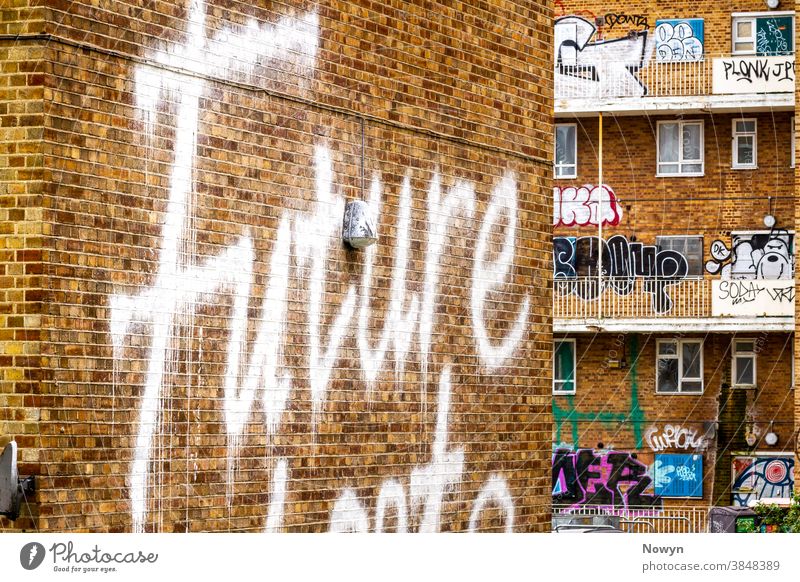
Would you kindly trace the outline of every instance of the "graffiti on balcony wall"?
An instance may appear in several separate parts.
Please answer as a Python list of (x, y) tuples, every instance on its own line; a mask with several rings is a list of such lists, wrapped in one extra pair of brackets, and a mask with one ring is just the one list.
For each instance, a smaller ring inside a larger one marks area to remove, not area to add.
[(704, 21), (701, 17), (691, 19), (679, 19), (657, 20), (655, 32), (655, 49), (657, 62), (669, 62), (702, 60), (704, 49)]
[(654, 492), (653, 480), (648, 473), (648, 467), (638, 460), (635, 453), (614, 451), (596, 452), (591, 449), (557, 449), (552, 455), (552, 497), (554, 505), (574, 507), (588, 506), (614, 508), (662, 508), (662, 501)]
[(643, 14), (609, 13), (603, 15), (605, 26), (608, 30), (612, 30), (617, 26), (625, 26), (634, 28), (649, 29), (649, 23), (648, 16)]
[(650, 448), (655, 452), (660, 452), (668, 449), (699, 450), (703, 450), (707, 448), (708, 444), (706, 438), (698, 434), (697, 430), (684, 427), (680, 425), (674, 425), (668, 424), (660, 428), (657, 426), (650, 427), (645, 434), (645, 440)]
[(779, 456), (735, 456), (732, 461), (733, 485), (733, 504), (739, 506), (746, 506), (750, 501), (763, 498), (790, 498), (794, 487), (794, 468), (795, 464), (793, 456)]
[[(501, 336), (489, 332), (490, 307), (507, 286), (516, 255), (517, 183), (514, 174), (506, 171), (487, 195), (484, 215), (475, 217), (476, 186), (462, 179), (447, 187), (437, 171), (433, 172), (427, 192), (426, 243), (422, 280), (411, 288), (406, 279), (412, 231), (410, 170), (400, 186), (396, 246), (390, 286), (390, 302), (380, 327), (369, 304), (375, 248), (364, 253), (364, 275), (359, 284), (343, 285), (338, 301), (326, 291), (331, 252), (338, 239), (345, 201), (336, 180), (333, 151), (327, 142), (314, 144), (312, 161), (314, 199), (310, 212), (286, 209), (277, 221), (270, 257), (257, 256), (255, 235), (245, 227), (216, 256), (196, 255), (195, 213), (198, 205), (195, 179), (205, 77), (223, 71), (247, 77), (259, 63), (273, 63), (304, 77), (313, 69), (319, 40), (319, 20), (316, 12), (285, 18), (272, 25), (255, 24), (223, 31), (224, 42), (206, 36), (204, 1), (190, 1), (187, 44), (152, 56), (153, 61), (170, 65), (163, 68), (141, 65), (135, 73), (136, 103), (143, 118), (147, 140), (155, 138), (155, 117), (167, 115), (158, 102), (170, 95), (176, 99), (174, 148), (156, 269), (151, 285), (132, 295), (122, 290), (110, 298), (110, 337), (114, 352), (115, 382), (129, 350), (139, 348), (147, 335), (146, 362), (129, 477), (132, 529), (137, 533), (163, 524), (148, 518), (164, 479), (152, 458), (160, 430), (164, 429), (176, 367), (192, 364), (178, 360), (187, 340), (185, 329), (202, 334), (195, 324), (197, 306), (209, 302), (230, 307), (226, 333), (221, 384), (223, 433), (227, 437), (226, 492), (230, 509), (235, 486), (238, 457), (257, 405), (263, 413), (265, 441), (269, 447), (279, 431), (300, 377), (307, 373), (311, 413), (310, 432), (316, 435), (345, 341), (355, 333), (365, 400), (379, 375), (399, 374), (407, 360), (415, 357), (423, 374), (422, 391), (427, 391), (428, 364), (436, 331), (442, 255), (458, 228), (469, 227), (477, 232), (472, 270), (467, 272), (475, 358), (486, 373), (502, 369), (521, 344), (528, 325), (530, 296), (522, 296), (510, 327)], [(429, 462), (415, 466), (405, 478), (389, 478), (379, 485), (374, 528), (382, 531), (387, 510), (395, 513), (397, 530), (404, 530), (413, 516), (421, 531), (439, 531), (444, 502), (462, 480), (465, 447), (450, 444), (448, 428), (452, 387), (449, 363), (439, 373), (435, 424)], [(494, 506), (504, 514), (506, 531), (513, 529), (514, 511), (510, 488), (502, 475), (492, 472), (475, 496), (469, 528), (478, 529), (483, 511)], [(330, 528), (335, 531), (365, 531), (371, 521), (354, 484), (344, 487), (332, 507)], [(291, 475), (287, 457), (269, 458), (272, 475), (264, 530), (281, 531)], [(291, 370), (284, 353), (291, 300), (306, 308), (308, 345), (301, 370)], [(267, 263), (263, 296), (254, 296), (257, 268)], [(371, 200), (377, 204), (384, 189), (379, 172), (372, 177)], [(395, 384), (403, 390), (402, 377), (395, 375)]]
[(554, 226), (573, 227), (580, 227), (592, 225), (598, 225), (599, 220), (598, 216), (602, 213), (602, 221), (604, 226), (616, 226), (620, 224), (622, 216), (622, 208), (613, 190), (607, 184), (601, 187), (592, 185), (586, 185), (579, 187), (554, 187), (554, 215), (553, 222)]
[(579, 16), (571, 15), (556, 19), (555, 25), (555, 54), (557, 95), (564, 94), (589, 97), (618, 96), (642, 96), (647, 94), (647, 89), (638, 78), (637, 73), (646, 64), (652, 48), (648, 42), (648, 30), (636, 30), (623, 37), (606, 40), (596, 40), (597, 29), (594, 23)]
[(705, 265), (707, 272), (713, 275), (718, 274), (725, 279), (792, 279), (794, 275), (794, 235), (783, 229), (774, 229), (760, 233), (733, 234), (731, 248), (722, 240), (713, 241), (710, 251), (711, 258)]
[[(671, 249), (660, 249), (655, 245), (646, 245), (640, 242), (630, 242), (624, 235), (616, 235), (600, 243), (596, 236), (576, 237), (554, 237), (554, 277), (559, 283), (557, 290), (562, 293), (572, 293), (586, 300), (597, 299), (604, 290), (609, 288), (618, 295), (628, 295), (633, 292), (637, 278), (644, 281), (644, 291), (652, 295), (653, 310), (657, 313), (666, 313), (672, 310), (674, 303), (668, 289), (688, 276), (688, 260), (681, 252)], [(603, 283), (591, 280), (598, 277), (598, 265), (602, 255)], [(585, 278), (580, 281), (569, 281), (578, 277)]]

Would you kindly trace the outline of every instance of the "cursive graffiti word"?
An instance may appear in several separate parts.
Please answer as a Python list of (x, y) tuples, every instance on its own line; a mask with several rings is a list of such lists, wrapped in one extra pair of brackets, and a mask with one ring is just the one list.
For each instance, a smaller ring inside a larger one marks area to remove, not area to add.
[(670, 448), (700, 450), (707, 448), (708, 444), (705, 438), (697, 435), (697, 431), (685, 428), (679, 425), (668, 425), (664, 426), (661, 431), (656, 426), (649, 428), (645, 435), (645, 439), (649, 447), (656, 452), (660, 452)]
[(605, 13), (604, 18), (605, 24), (608, 30), (613, 30), (615, 26), (628, 26), (637, 28), (648, 29), (649, 27), (649, 21), (647, 15), (641, 14), (609, 13)]

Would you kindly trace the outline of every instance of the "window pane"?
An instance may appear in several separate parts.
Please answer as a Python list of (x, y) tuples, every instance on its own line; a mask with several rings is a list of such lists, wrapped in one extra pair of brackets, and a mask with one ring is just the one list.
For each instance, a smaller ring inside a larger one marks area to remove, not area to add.
[(684, 124), (682, 136), (683, 144), (683, 159), (692, 161), (701, 159), (701, 125), (697, 124)]
[(690, 392), (694, 393), (694, 392), (698, 393), (702, 392), (702, 383), (699, 381), (686, 381), (684, 380), (681, 385), (681, 392)]
[(556, 166), (556, 177), (570, 177), (576, 175), (575, 167), (573, 164), (572, 166), (566, 165), (561, 166)]
[(751, 133), (755, 132), (755, 121), (736, 121), (736, 132), (741, 133)]
[(693, 342), (683, 342), (682, 347), (683, 378), (701, 378), (701, 344)]
[(734, 51), (739, 52), (754, 52), (754, 42), (736, 42), (734, 46)]
[(656, 237), (656, 243), (659, 250), (673, 250), (679, 252), (687, 259), (689, 276), (701, 276), (703, 273), (704, 260), (703, 255), (703, 246), (702, 237), (696, 236), (686, 236), (684, 237)]
[(664, 174), (679, 174), (679, 164), (659, 164), (659, 173)]
[(703, 169), (702, 164), (683, 164), (682, 167), (682, 172), (680, 173), (689, 174), (702, 173)]
[(740, 385), (754, 385), (754, 362), (752, 356), (740, 356), (735, 358), (736, 364), (736, 373), (735, 384)]
[(673, 355), (677, 354), (677, 342), (662, 342), (658, 344), (658, 351), (659, 355)]
[(742, 165), (754, 165), (754, 141), (752, 136), (739, 136), (737, 139), (737, 164)]
[(570, 342), (559, 342), (556, 347), (555, 354), (556, 363), (554, 371), (554, 376), (556, 380), (556, 390), (570, 392), (574, 391), (574, 343)]
[(735, 352), (753, 352), (755, 347), (753, 341), (735, 341)]
[(576, 137), (575, 126), (567, 125), (560, 125), (556, 127), (556, 154), (555, 158), (556, 164), (564, 164), (575, 165), (575, 141)]
[(659, 358), (657, 368), (657, 390), (660, 392), (678, 392), (678, 360), (674, 358)]
[(679, 137), (678, 139), (679, 125), (676, 123), (667, 123), (658, 125), (659, 149), (659, 162), (677, 162), (679, 159)]
[(753, 36), (753, 20), (745, 20), (743, 21), (738, 21), (736, 24), (736, 34), (738, 38), (749, 38)]

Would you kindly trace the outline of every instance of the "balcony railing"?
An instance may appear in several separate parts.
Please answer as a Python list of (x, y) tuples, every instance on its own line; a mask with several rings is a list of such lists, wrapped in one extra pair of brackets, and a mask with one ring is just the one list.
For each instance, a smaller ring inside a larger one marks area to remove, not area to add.
[(656, 509), (650, 508), (610, 508), (584, 507), (567, 509), (554, 507), (552, 521), (554, 530), (575, 525), (600, 525), (607, 523), (628, 533), (702, 533), (707, 531), (709, 507), (683, 507)]
[(649, 277), (626, 278), (616, 277), (580, 277), (576, 278), (556, 278), (554, 282), (553, 303), (555, 319), (581, 319), (585, 320), (614, 319), (736, 317), (742, 318), (793, 317), (795, 297), (795, 281), (791, 279), (770, 280), (686, 278), (682, 279)]
[(660, 62), (652, 58), (642, 66), (632, 66), (630, 61), (619, 61), (601, 58), (584, 58), (580, 55), (572, 62), (557, 63), (555, 67), (555, 100), (572, 99), (598, 99), (644, 97), (669, 97), (794, 92), (794, 55), (781, 56), (729, 55), (707, 56), (702, 60), (692, 61)]

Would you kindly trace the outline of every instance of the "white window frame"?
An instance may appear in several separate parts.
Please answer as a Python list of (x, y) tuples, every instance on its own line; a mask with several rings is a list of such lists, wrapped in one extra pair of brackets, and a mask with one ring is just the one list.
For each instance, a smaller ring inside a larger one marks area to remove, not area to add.
[[(573, 338), (568, 338), (564, 339), (558, 339), (554, 340), (553, 351), (553, 378), (552, 395), (575, 395), (577, 390), (577, 351), (576, 340)], [(561, 383), (562, 387), (566, 380), (557, 380), (556, 375), (557, 365), (556, 358), (558, 345), (564, 343), (572, 343), (573, 363), (572, 383), (573, 387), (572, 390), (557, 389), (557, 383)]]
[[(756, 16), (749, 14), (746, 16), (733, 16), (732, 20), (731, 41), (732, 41), (731, 48), (733, 55), (755, 55), (757, 50), (756, 33)], [(738, 22), (751, 21), (751, 26), (752, 36), (744, 37), (738, 37)], [(747, 42), (752, 43), (752, 50), (737, 50), (735, 45), (742, 43), (746, 43)]]
[[(738, 118), (732, 120), (732, 169), (757, 169), (758, 165), (758, 158), (757, 135), (758, 131), (756, 118)], [(738, 152), (738, 145), (740, 137), (753, 137), (753, 164), (746, 164), (741, 163), (737, 160)], [(737, 123), (752, 122), (754, 127), (753, 132), (739, 132), (736, 128)]]
[[(578, 167), (578, 138), (577, 123), (560, 123), (555, 124), (554, 133), (554, 156), (553, 160), (554, 170), (554, 179), (575, 179), (578, 175), (577, 171)], [(575, 135), (573, 156), (574, 164), (558, 164), (556, 159), (558, 132), (558, 127), (572, 127)], [(567, 174), (559, 174), (559, 168), (572, 168), (572, 172)]]
[[(700, 177), (704, 176), (705, 165), (704, 162), (704, 120), (663, 120), (657, 122), (656, 145), (656, 156), (657, 170), (656, 177), (674, 178), (685, 177)], [(683, 157), (683, 145), (681, 142), (678, 149), (679, 155), (678, 160), (673, 162), (660, 162), (660, 137), (661, 127), (667, 124), (678, 124), (678, 135), (682, 139), (684, 125), (700, 125), (700, 158), (697, 160), (685, 160)], [(678, 165), (678, 172), (674, 173), (661, 173), (661, 165)], [(698, 164), (702, 167), (699, 172), (682, 172), (683, 165), (695, 165)]]
[[(732, 341), (731, 353), (732, 351), (731, 370), (731, 385), (733, 388), (746, 389), (754, 389), (757, 385), (757, 361), (756, 340), (753, 338), (734, 338)], [(751, 357), (753, 364), (753, 384), (737, 384), (738, 373), (737, 368), (737, 357)], [(753, 346), (752, 350), (737, 351), (737, 342), (752, 342)]]
[[(703, 395), (705, 386), (704, 381), (704, 340), (700, 339), (657, 339), (656, 344), (656, 394), (669, 395)], [(659, 361), (663, 359), (678, 359), (678, 382), (677, 391), (663, 391), (659, 390), (658, 380), (659, 370)], [(688, 377), (683, 377), (683, 370), (682, 346), (687, 343), (694, 343), (700, 345), (700, 378)], [(660, 355), (660, 346), (663, 344), (676, 344), (676, 354), (672, 355)], [(700, 383), (700, 390), (696, 391), (692, 391), (682, 390), (683, 381)]]
[(790, 148), (791, 152), (790, 165), (791, 168), (795, 168), (796, 146), (796, 127), (794, 114), (790, 120)]
[[(762, 17), (785, 17), (790, 16), (794, 19), (796, 16), (794, 11), (763, 11), (759, 12), (750, 12), (732, 13), (731, 26), (731, 47), (732, 55), (755, 55), (757, 52), (756, 23), (756, 19)], [(737, 35), (736, 22), (750, 20), (753, 24), (752, 29), (753, 33), (753, 37), (743, 37), (745, 40), (740, 39)], [(736, 50), (736, 44), (740, 42), (753, 42), (753, 50)], [(794, 49), (791, 54), (796, 54)], [(748, 40), (752, 38), (752, 41)]]

